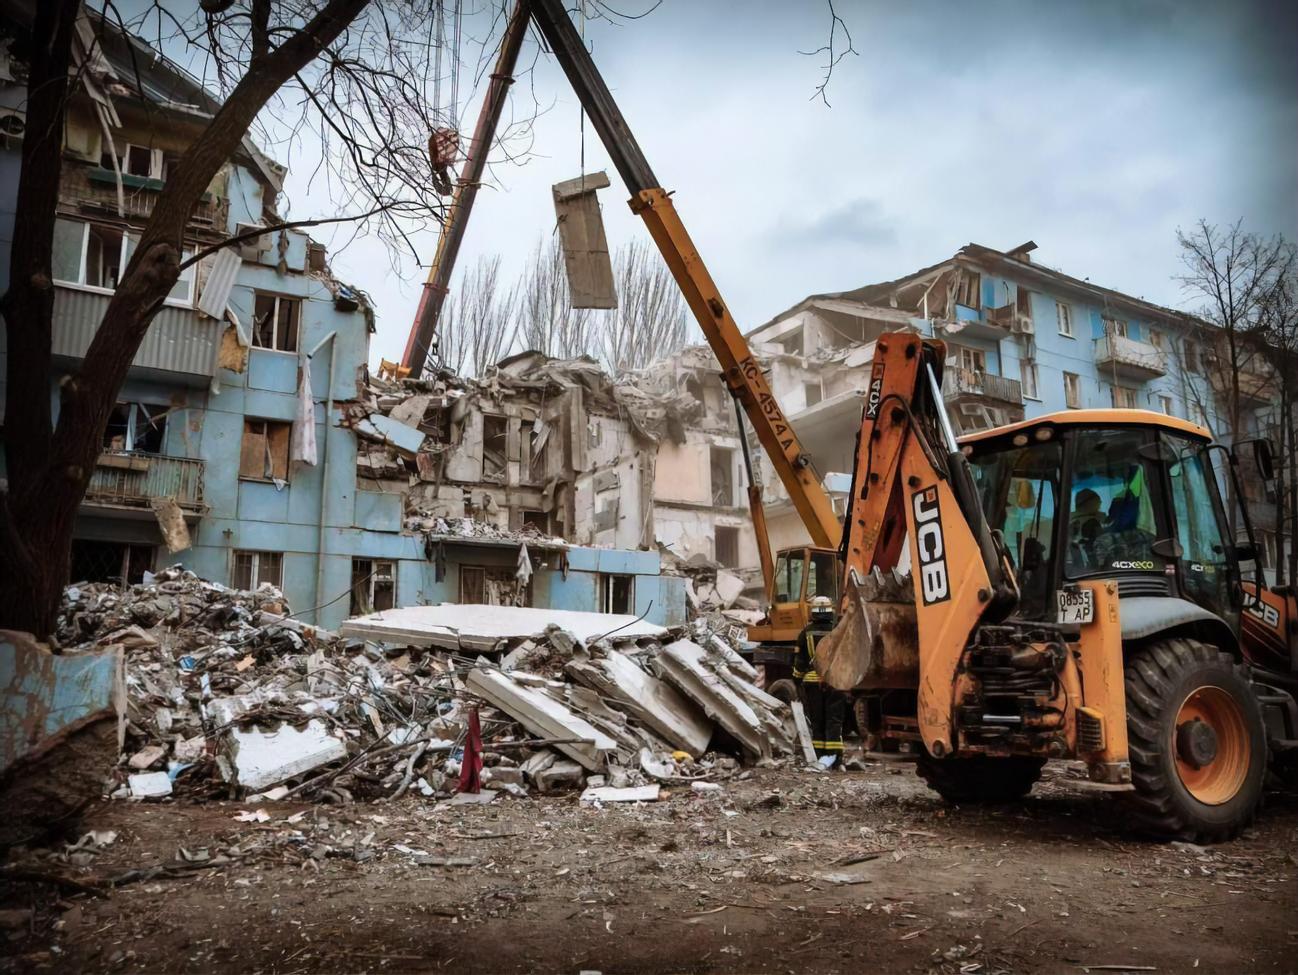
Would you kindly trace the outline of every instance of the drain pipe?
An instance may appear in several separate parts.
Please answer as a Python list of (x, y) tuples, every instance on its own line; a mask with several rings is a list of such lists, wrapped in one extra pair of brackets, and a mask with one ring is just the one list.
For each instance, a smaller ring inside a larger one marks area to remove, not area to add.
[(330, 433), (334, 403), (335, 366), (337, 355), (336, 330), (327, 334), (307, 355), (307, 359), (312, 359), (327, 343), (331, 343), (324, 425), (324, 435), (320, 450), (321, 479), (318, 535), (317, 540), (317, 564), (313, 603), (316, 607), (312, 615), (314, 624), (318, 626), (322, 607), (325, 555), (327, 495), (329, 484), (329, 469), (328, 462)]

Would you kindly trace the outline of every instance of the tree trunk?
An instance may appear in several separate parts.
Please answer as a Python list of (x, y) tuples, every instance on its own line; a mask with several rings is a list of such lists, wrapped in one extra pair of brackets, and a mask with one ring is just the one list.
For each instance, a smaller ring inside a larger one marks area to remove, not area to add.
[(330, 0), (318, 14), (275, 49), (260, 49), (232, 93), (172, 170), (82, 363), (61, 383), (58, 423), (51, 432), (50, 397), (53, 296), (51, 261), (54, 219), (58, 198), (72, 36), (79, 0), (37, 3), (27, 117), (11, 264), (11, 287), (3, 306), (9, 339), (6, 402), (6, 449), (9, 489), (0, 501), (0, 628), (22, 629), (45, 638), (54, 632), (62, 587), (66, 584), (76, 515), (99, 454), (104, 427), (132, 361), (158, 309), (177, 278), (185, 228), (194, 206), (222, 165), (233, 155), (259, 111), (281, 86), (316, 57), (356, 18), (370, 0)]

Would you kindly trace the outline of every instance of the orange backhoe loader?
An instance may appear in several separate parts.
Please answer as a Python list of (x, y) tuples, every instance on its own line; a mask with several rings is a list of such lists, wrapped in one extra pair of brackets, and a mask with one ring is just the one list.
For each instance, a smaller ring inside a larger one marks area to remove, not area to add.
[[(1142, 410), (1074, 410), (954, 439), (939, 392), (946, 346), (913, 334), (888, 334), (877, 340), (871, 396), (863, 412), (843, 542), (844, 591), (839, 625), (816, 648), (821, 679), (854, 694), (858, 726), (886, 742), (911, 742), (918, 752), (918, 773), (937, 791), (953, 801), (1008, 800), (1028, 793), (1048, 758), (1081, 759), (1097, 786), (1123, 794), (1139, 827), (1157, 836), (1202, 841), (1230, 837), (1248, 822), (1259, 804), (1268, 758), (1298, 747), (1298, 677), (1291, 597), (1242, 578), (1240, 563), (1256, 559), (1246, 511), (1241, 513), (1250, 542), (1237, 545), (1228, 532), (1217, 467), (1234, 478), (1237, 457), (1194, 423)], [(1269, 471), (1269, 451), (1255, 443), (1260, 469)], [(909, 556), (909, 578), (899, 570)]]

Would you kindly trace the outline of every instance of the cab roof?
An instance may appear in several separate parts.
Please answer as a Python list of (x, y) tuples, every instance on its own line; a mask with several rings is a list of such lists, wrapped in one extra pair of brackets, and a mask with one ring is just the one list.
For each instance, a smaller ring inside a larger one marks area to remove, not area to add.
[(1155, 427), (1189, 435), (1205, 441), (1212, 441), (1212, 434), (1208, 429), (1192, 422), (1154, 411), (1139, 409), (1071, 409), (1040, 416), (1012, 424), (973, 433), (957, 438), (960, 445), (984, 442), (1022, 431), (1030, 431), (1041, 426), (1080, 427), (1084, 428), (1126, 426)]

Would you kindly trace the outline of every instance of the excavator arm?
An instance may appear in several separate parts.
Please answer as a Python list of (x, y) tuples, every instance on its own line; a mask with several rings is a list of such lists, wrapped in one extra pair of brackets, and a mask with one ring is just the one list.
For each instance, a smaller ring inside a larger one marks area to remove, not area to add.
[[(630, 208), (643, 219), (720, 364), (725, 383), (752, 426), (816, 546), (833, 549), (840, 543), (840, 526), (831, 501), (780, 406), (674, 206), (670, 193), (661, 187), (564, 8), (562, 0), (530, 0), (531, 16), (583, 105), (630, 194)], [(763, 519), (758, 519), (760, 492), (755, 503), (750, 489), (765, 580), (769, 591), (771, 558)]]
[[(940, 382), (945, 355), (944, 343), (905, 333), (892, 333), (878, 339), (863, 411), (841, 552), (845, 580), (839, 625), (818, 650), (818, 667), (833, 686), (851, 687), (871, 679), (918, 685), (917, 725), (928, 751), (938, 758), (953, 751), (952, 688), (961, 656), (978, 626), (1003, 621), (1017, 607), (1018, 593), (1013, 572), (999, 537), (989, 530), (967, 460), (957, 446), (941, 399)], [(913, 595), (897, 591), (904, 578), (896, 571), (908, 538)]]

